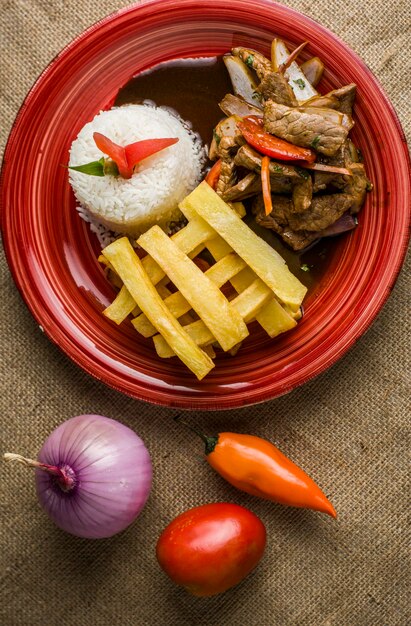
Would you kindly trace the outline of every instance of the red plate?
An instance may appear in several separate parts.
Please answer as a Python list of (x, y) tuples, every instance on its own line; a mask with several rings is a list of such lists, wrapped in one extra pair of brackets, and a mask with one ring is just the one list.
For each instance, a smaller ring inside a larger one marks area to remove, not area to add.
[[(6, 149), (1, 181), (2, 227), (7, 256), (15, 281), (32, 313), (49, 337), (87, 372), (124, 393), (154, 403), (183, 408), (222, 409), (246, 405), (277, 397), (300, 385), (333, 364), (363, 334), (387, 299), (402, 264), (408, 239), (410, 196), (410, 166), (405, 140), (394, 111), (371, 72), (351, 50), (322, 26), (286, 7), (261, 0), (209, 0), (205, 3), (189, 0), (160, 0), (126, 8), (93, 26), (61, 52), (33, 86), (16, 120)], [(355, 82), (358, 87), (354, 141), (361, 147), (374, 188), (360, 216), (360, 225), (352, 234), (339, 238), (324, 279), (309, 299), (304, 319), (294, 331), (272, 341), (256, 328), (236, 357), (219, 356), (216, 368), (199, 384), (178, 360), (157, 359), (151, 340), (142, 340), (129, 325), (115, 326), (100, 313), (114, 295), (95, 258), (98, 248), (85, 223), (77, 215), (64, 167), (70, 144), (84, 124), (111, 102), (117, 91), (135, 73), (171, 58), (222, 54), (235, 45), (247, 45), (268, 53), (270, 41), (276, 33), (294, 45), (308, 39), (311, 53), (320, 56), (328, 69), (325, 88)]]

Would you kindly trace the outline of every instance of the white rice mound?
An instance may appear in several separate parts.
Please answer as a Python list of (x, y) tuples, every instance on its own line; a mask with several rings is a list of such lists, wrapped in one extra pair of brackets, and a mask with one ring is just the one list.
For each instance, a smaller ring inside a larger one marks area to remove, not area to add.
[(179, 137), (179, 142), (141, 161), (131, 179), (107, 175), (99, 177), (69, 170), (69, 179), (80, 207), (79, 214), (94, 225), (95, 232), (108, 230), (137, 237), (156, 223), (168, 232), (172, 224), (183, 219), (177, 204), (196, 187), (200, 181), (206, 153), (198, 135), (191, 131), (188, 125), (170, 111), (145, 104), (137, 105), (127, 105), (100, 112), (93, 120), (85, 125), (71, 146), (69, 166), (80, 165), (99, 160), (103, 155), (94, 142), (93, 133), (100, 132), (115, 142), (123, 146), (140, 140), (154, 138)]

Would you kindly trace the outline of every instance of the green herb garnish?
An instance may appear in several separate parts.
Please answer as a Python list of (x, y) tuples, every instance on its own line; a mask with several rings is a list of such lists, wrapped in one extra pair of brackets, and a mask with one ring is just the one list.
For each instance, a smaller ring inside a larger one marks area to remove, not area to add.
[(69, 166), (69, 169), (93, 176), (98, 176), (102, 177), (105, 175), (104, 168), (104, 164), (105, 160), (103, 156), (100, 160), (77, 166)]
[(118, 176), (119, 174), (118, 167), (116, 163), (110, 159), (103, 157), (97, 161), (92, 162), (85, 164), (77, 166), (68, 166), (68, 170), (69, 169), (76, 171), (89, 175), (101, 177), (108, 175)]
[(282, 167), (276, 163), (273, 163), (272, 166), (275, 172), (282, 173), (284, 171)]
[(310, 267), (305, 263), (300, 266), (300, 269), (305, 272), (310, 272)]
[(254, 55), (247, 55), (249, 56), (245, 59), (245, 63), (248, 67), (252, 68), (253, 67), (254, 59)]
[(319, 135), (317, 136), (316, 136), (310, 144), (312, 148), (317, 149), (319, 143), (321, 139), (321, 136)]
[(300, 78), (292, 81), (302, 90), (306, 87), (305, 83), (303, 79)]
[(298, 175), (306, 180), (308, 179), (310, 175), (309, 174), (305, 169), (298, 166), (295, 166), (295, 169)]
[(213, 130), (213, 137), (217, 145), (218, 146), (221, 140), (221, 138), (218, 134), (214, 128)]

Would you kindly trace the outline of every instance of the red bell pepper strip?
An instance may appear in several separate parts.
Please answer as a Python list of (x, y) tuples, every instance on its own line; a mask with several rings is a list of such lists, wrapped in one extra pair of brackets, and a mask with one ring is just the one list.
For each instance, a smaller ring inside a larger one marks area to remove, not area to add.
[(261, 164), (261, 173), (262, 189), (265, 212), (265, 215), (269, 215), (272, 211), (273, 208), (272, 205), (270, 175), (269, 167), (270, 163), (270, 158), (267, 156), (263, 156)]
[(176, 138), (166, 138), (142, 140), (123, 147), (117, 144), (101, 133), (95, 132), (93, 136), (96, 145), (103, 153), (108, 155), (117, 165), (120, 175), (124, 178), (128, 179), (132, 176), (134, 166), (142, 160), (175, 143), (180, 139)]
[(93, 138), (97, 147), (102, 152), (110, 157), (117, 165), (119, 173), (122, 177), (127, 179), (131, 177), (132, 173), (129, 167), (125, 151), (125, 148), (117, 144), (101, 133), (93, 132)]
[(157, 139), (148, 139), (135, 142), (126, 146), (125, 151), (126, 156), (129, 167), (132, 168), (138, 163), (144, 159), (178, 142), (179, 138), (161, 138)]
[(218, 159), (206, 175), (205, 180), (215, 191), (217, 184), (221, 171), (221, 159)]
[(316, 155), (314, 151), (291, 144), (264, 131), (263, 126), (263, 120), (255, 116), (248, 116), (236, 124), (248, 143), (262, 154), (279, 160), (290, 161), (303, 160), (311, 163), (316, 160)]

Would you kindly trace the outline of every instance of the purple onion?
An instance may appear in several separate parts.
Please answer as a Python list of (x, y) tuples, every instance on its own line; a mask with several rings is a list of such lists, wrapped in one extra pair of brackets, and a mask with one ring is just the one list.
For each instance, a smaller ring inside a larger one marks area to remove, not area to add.
[(346, 213), (337, 220), (335, 222), (319, 233), (319, 236), (324, 237), (334, 236), (346, 232), (355, 228), (358, 224), (357, 219), (350, 214)]
[(151, 488), (152, 468), (149, 454), (143, 442), (131, 429), (112, 419), (97, 415), (81, 415), (67, 420), (51, 433), (45, 442), (38, 456), (38, 463), (16, 455), (5, 455), (8, 460), (15, 460), (36, 468), (36, 490), (41, 505), (52, 520), (62, 529), (76, 536), (88, 538), (107, 538), (123, 530), (138, 516), (145, 504)]

